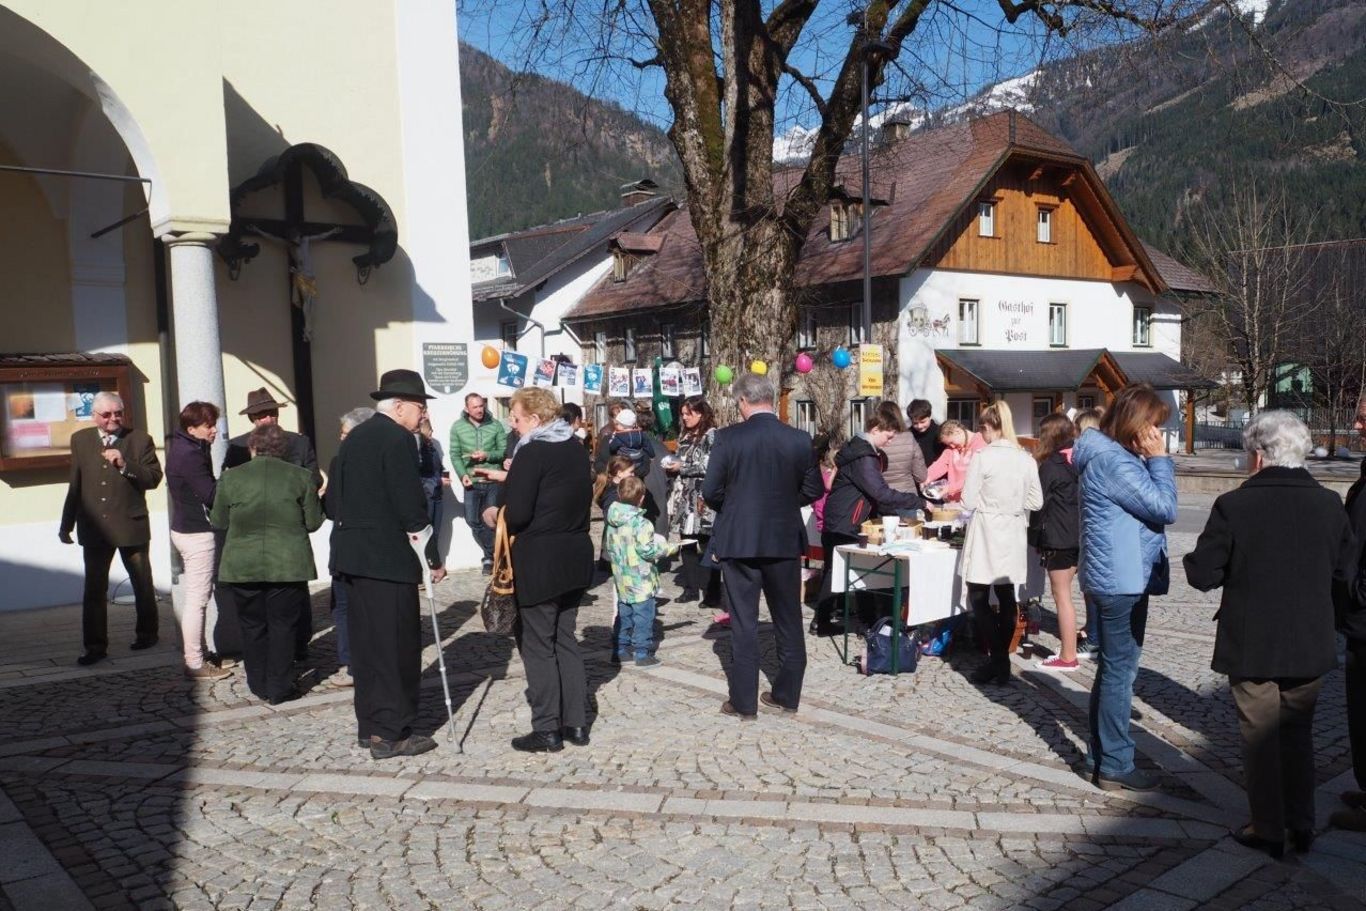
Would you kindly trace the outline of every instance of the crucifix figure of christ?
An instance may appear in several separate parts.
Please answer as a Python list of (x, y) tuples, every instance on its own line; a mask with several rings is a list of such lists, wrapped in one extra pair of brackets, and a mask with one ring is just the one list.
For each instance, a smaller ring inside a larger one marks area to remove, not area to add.
[(312, 241), (326, 239), (343, 232), (343, 227), (337, 226), (312, 234), (306, 234), (298, 229), (292, 229), (287, 237), (278, 236), (265, 231), (258, 225), (251, 225), (250, 229), (257, 235), (285, 243), (287, 247), (291, 280), (291, 303), (303, 312), (303, 341), (311, 343), (313, 332), (313, 313), (318, 294), (317, 276), (313, 266), (310, 245)]

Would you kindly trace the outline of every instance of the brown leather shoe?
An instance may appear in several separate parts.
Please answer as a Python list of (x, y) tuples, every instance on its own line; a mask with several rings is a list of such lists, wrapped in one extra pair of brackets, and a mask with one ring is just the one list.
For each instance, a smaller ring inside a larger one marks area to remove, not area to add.
[(212, 681), (232, 677), (232, 672), (218, 668), (206, 662), (200, 668), (184, 668), (185, 677), (197, 681)]
[(795, 714), (797, 709), (786, 706), (776, 701), (772, 695), (771, 691), (765, 691), (760, 695), (759, 700), (764, 705), (781, 711), (786, 714)]
[(724, 701), (721, 707), (721, 712), (727, 715), (737, 717), (744, 721), (753, 721), (757, 719), (757, 714), (747, 714), (739, 712), (730, 701)]

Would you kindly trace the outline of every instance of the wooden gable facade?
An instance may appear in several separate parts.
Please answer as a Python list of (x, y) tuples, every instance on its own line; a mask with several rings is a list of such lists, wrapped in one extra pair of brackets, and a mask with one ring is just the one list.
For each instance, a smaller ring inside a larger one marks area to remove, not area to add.
[[(1108, 211), (1092, 186), (1085, 167), (1071, 162), (1041, 162), (1022, 156), (1009, 158), (991, 176), (928, 248), (922, 266), (950, 270), (1113, 282), (1134, 280), (1155, 291), (1162, 282), (1139, 249), (1127, 239), (1125, 230)], [(980, 205), (992, 206), (990, 234), (982, 232)], [(1047, 238), (1040, 239), (1040, 212), (1047, 213)]]

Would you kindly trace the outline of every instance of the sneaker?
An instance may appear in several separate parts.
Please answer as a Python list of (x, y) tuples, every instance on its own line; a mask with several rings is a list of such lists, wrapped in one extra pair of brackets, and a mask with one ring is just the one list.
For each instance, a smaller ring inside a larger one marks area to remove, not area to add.
[(330, 685), (340, 687), (354, 687), (354, 680), (347, 666), (342, 666), (332, 675), (326, 680)]
[(1079, 659), (1092, 660), (1096, 660), (1099, 655), (1099, 648), (1097, 644), (1083, 634), (1078, 636), (1076, 650)]
[(1055, 655), (1035, 662), (1035, 667), (1041, 670), (1047, 670), (1068, 673), (1076, 671), (1080, 663), (1076, 660), (1065, 661), (1059, 656)]
[(491, 560), (484, 560), (482, 563), (482, 574), (486, 576), (492, 575), (493, 568), (493, 564)]
[(230, 671), (217, 668), (210, 664), (206, 663), (197, 668), (185, 667), (184, 672), (185, 677), (196, 681), (212, 681), (227, 678), (233, 675)]
[(643, 657), (636, 658), (634, 663), (637, 668), (643, 668), (647, 669), (657, 667), (662, 663), (660, 659), (652, 655), (647, 655)]
[(372, 758), (376, 760), (383, 760), (403, 756), (416, 756), (436, 748), (437, 744), (431, 737), (414, 734), (404, 739), (396, 741), (388, 741), (372, 738), (369, 747)]
[(1156, 776), (1135, 767), (1131, 772), (1120, 775), (1109, 775), (1097, 772), (1092, 780), (1100, 789), (1108, 791), (1127, 790), (1139, 792), (1152, 791), (1158, 788), (1159, 780)]

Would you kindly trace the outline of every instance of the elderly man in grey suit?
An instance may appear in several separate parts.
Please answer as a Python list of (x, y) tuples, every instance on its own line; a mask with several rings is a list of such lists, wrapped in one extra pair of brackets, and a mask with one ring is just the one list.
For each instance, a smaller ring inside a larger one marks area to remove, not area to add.
[(120, 555), (133, 589), (136, 607), (136, 637), (130, 648), (140, 651), (157, 643), (158, 617), (149, 557), (150, 529), (145, 493), (159, 485), (163, 475), (151, 437), (145, 431), (124, 426), (125, 407), (122, 398), (111, 392), (99, 392), (92, 404), (94, 427), (78, 430), (71, 438), (71, 468), (69, 486), (58, 535), (65, 544), (73, 543), (71, 533), (75, 529), (83, 550), (85, 571), (82, 622), (84, 650), (77, 663), (91, 665), (107, 656), (107, 594), (110, 564), (116, 549)]

